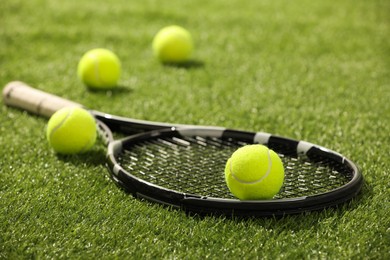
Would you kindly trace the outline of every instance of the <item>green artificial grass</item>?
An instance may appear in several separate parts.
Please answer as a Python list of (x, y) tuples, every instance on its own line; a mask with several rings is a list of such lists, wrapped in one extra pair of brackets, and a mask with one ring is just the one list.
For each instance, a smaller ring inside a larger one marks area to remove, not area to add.
[[(240, 259), (390, 259), (389, 205), (390, 97), (389, 2), (382, 0), (311, 1), (307, 0), (289, 1), (278, 0), (254, 1), (100, 1), (2, 0), (0, 11), (0, 86), (12, 80), (22, 80), (35, 87), (76, 101), (93, 108), (114, 114), (149, 120), (223, 126), (255, 131), (263, 131), (316, 143), (340, 152), (359, 164), (364, 174), (365, 184), (362, 193), (354, 200), (335, 209), (278, 218), (230, 219), (218, 217), (200, 218), (135, 199), (118, 188), (110, 179), (103, 164), (105, 148), (98, 144), (87, 154), (71, 156), (56, 156), (45, 140), (46, 119), (0, 104), (0, 259), (48, 258), (93, 259), (97, 258)], [(119, 88), (113, 91), (97, 92), (88, 91), (78, 80), (76, 74), (77, 62), (84, 52), (95, 47), (110, 48), (121, 58), (123, 70)], [(193, 66), (183, 67), (163, 66), (152, 56), (151, 43), (154, 35), (160, 28), (172, 24), (182, 25), (192, 33), (196, 43)]]

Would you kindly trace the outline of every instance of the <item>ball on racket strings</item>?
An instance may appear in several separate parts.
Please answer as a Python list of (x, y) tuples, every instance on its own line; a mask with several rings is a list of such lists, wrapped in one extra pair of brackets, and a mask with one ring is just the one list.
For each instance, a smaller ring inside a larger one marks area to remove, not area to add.
[(164, 63), (183, 63), (188, 62), (190, 58), (193, 51), (193, 40), (191, 34), (185, 29), (179, 26), (175, 25), (171, 25), (163, 28), (155, 35), (152, 45), (155, 57)]
[(119, 59), (115, 53), (107, 49), (97, 48), (98, 49), (93, 49), (85, 53), (79, 61), (77, 71), (79, 79), (88, 87), (94, 89), (110, 89), (116, 87), (118, 83), (120, 77), (121, 71), (121, 64)]
[(81, 153), (89, 150), (95, 144), (97, 133), (97, 128), (95, 119), (90, 113), (83, 109), (75, 107), (71, 108), (67, 107), (59, 110), (52, 115), (48, 123), (46, 131), (47, 140), (51, 146), (57, 153), (64, 154), (70, 154)]
[(271, 199), (278, 193), (283, 184), (284, 178), (284, 169), (282, 161), (276, 153), (263, 145), (256, 144), (244, 146), (236, 150), (228, 160), (225, 169), (225, 179), (228, 187), (232, 194), (241, 200), (248, 200)]

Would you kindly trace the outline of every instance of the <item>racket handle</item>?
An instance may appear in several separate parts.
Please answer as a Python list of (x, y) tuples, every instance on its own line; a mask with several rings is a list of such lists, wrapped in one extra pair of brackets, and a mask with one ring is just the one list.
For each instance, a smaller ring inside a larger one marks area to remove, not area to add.
[(3, 98), (4, 103), (9, 106), (17, 107), (25, 110), (48, 118), (58, 110), (65, 107), (82, 107), (82, 105), (60, 97), (47, 93), (31, 87), (24, 83), (19, 81), (12, 81), (6, 85), (2, 92)]

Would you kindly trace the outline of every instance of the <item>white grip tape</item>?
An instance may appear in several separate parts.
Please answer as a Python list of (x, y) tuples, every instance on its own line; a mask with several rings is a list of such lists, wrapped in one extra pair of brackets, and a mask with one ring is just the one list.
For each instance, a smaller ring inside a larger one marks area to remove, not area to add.
[(49, 117), (53, 114), (58, 110), (65, 107), (82, 107), (82, 105), (54, 95), (33, 88), (20, 81), (14, 81), (7, 84), (3, 90), (3, 97), (4, 103), (10, 106), (21, 108), (30, 112), (47, 117)]

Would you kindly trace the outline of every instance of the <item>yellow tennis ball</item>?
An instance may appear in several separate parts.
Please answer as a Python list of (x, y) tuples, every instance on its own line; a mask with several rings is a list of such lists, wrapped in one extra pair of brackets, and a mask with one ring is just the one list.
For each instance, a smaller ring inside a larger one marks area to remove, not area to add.
[(119, 59), (116, 54), (109, 50), (100, 48), (96, 48), (98, 49), (93, 49), (85, 53), (79, 61), (77, 70), (79, 79), (86, 85), (91, 88), (98, 89), (108, 89), (116, 87), (121, 73), (121, 64)]
[(182, 63), (187, 62), (190, 58), (193, 51), (193, 40), (191, 34), (185, 29), (181, 27), (176, 25), (172, 25), (161, 29), (155, 36), (153, 42), (153, 48), (154, 54), (161, 62), (166, 63)]
[(236, 150), (228, 160), (225, 169), (225, 179), (229, 189), (233, 195), (242, 200), (272, 199), (279, 191), (283, 184), (284, 178), (284, 170), (282, 161), (276, 153), (263, 145), (257, 144), (244, 146)]
[(46, 134), (48, 140), (53, 149), (58, 153), (65, 154), (72, 154), (85, 152), (93, 146), (96, 140), (96, 131), (97, 129), (94, 117), (87, 111), (81, 108), (71, 108), (67, 107), (59, 110), (52, 115), (47, 125)]

